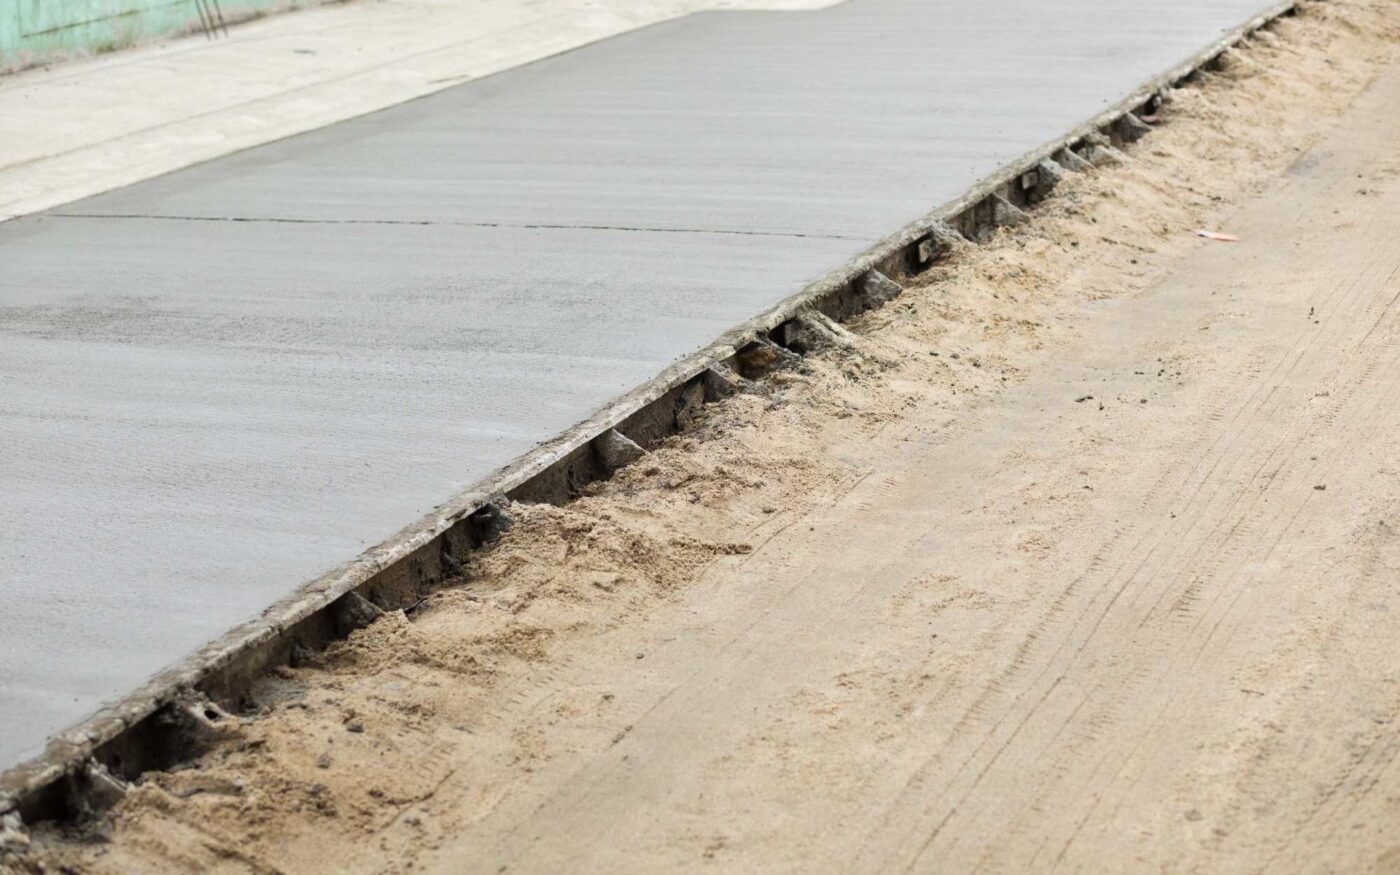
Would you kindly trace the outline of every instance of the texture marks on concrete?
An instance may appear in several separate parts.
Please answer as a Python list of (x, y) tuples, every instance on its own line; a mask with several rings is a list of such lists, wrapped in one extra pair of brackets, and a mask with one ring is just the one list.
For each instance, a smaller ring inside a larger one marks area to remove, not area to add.
[(667, 23), (364, 117), (0, 226), (0, 358), (1, 569), (0, 764), (38, 752), (44, 738), (311, 578), (393, 533), (453, 494), (735, 324), (767, 307), (1027, 150), (1071, 128), (1263, 8), (1259, 0), (996, 2), (969, 4), (859, 0), (802, 14), (711, 13)]

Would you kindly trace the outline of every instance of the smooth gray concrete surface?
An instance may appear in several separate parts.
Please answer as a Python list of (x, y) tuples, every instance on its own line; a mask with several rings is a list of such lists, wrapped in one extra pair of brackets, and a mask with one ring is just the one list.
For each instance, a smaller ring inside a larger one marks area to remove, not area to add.
[(1263, 0), (855, 0), (824, 12), (708, 13), (631, 34), (413, 102), (0, 226), (0, 768), (39, 751), (47, 734), (79, 719), (280, 597), (390, 535), (488, 473), (967, 187), (1015, 157), (1079, 124), (1265, 7)]

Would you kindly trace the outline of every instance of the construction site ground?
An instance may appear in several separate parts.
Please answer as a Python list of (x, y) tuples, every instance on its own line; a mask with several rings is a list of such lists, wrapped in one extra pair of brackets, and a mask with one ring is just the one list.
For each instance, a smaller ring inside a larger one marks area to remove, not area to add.
[[(149, 775), (96, 824), (35, 830), (19, 868), (103, 872), (1103, 872), (1400, 872), (1400, 183), (1400, 3), (1337, 0), (1308, 5), (1174, 95), (1152, 132), (1115, 165), (1072, 177), (1026, 223), (953, 253), (898, 299), (847, 324), (852, 336), (717, 403), (693, 427), (567, 506), (513, 505), (514, 526), (455, 581), (411, 611), (387, 614), (303, 667), (282, 669), (255, 690), (256, 705), (186, 767)], [(1197, 229), (1236, 235), (1238, 243), (1201, 238)]]

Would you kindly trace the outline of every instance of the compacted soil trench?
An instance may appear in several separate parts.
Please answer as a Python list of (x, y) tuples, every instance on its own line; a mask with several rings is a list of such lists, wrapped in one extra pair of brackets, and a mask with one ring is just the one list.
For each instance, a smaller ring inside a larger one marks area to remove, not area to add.
[[(692, 428), (566, 507), (514, 506), (515, 528), (472, 559), (462, 579), (409, 612), (387, 614), (309, 663), (266, 679), (250, 712), (185, 768), (147, 776), (103, 819), (80, 827), (38, 829), (14, 866), (100, 872), (555, 872), (1383, 871), (1400, 870), (1400, 242), (1400, 5), (1384, 0), (1311, 3), (1174, 95), (1153, 132), (1115, 164), (1072, 177), (1024, 224), (956, 252), (901, 298), (848, 324), (852, 336), (711, 406)], [(1240, 243), (1201, 239), (1195, 229), (1230, 232)]]

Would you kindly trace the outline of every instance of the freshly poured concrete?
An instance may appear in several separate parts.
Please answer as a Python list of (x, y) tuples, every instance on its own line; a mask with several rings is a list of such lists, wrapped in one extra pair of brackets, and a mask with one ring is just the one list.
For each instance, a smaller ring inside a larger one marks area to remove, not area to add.
[(857, 0), (811, 13), (708, 13), (670, 22), (364, 117), (0, 226), (0, 702), (0, 767), (39, 751), (44, 739), (290, 591), (353, 556), (728, 328), (764, 309), (1029, 149), (1073, 127), (1263, 8), (1263, 0), (987, 0), (975, 4), (926, 0)]

